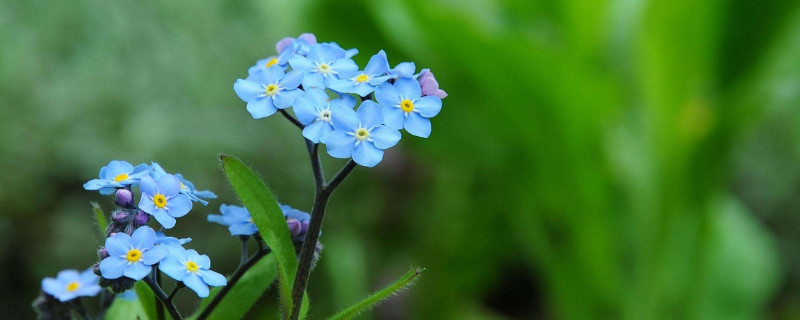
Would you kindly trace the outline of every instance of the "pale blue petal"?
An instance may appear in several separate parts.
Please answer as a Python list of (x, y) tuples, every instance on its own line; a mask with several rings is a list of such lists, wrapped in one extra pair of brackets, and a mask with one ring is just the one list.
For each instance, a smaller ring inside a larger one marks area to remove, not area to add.
[(292, 71), (285, 75), (285, 77), (279, 81), (279, 87), (284, 88), (288, 90), (292, 89), (296, 89), (300, 84), (304, 77), (304, 72), (294, 70), (296, 71)]
[(167, 275), (172, 278), (178, 281), (182, 281), (187, 271), (185, 267), (180, 263), (176, 257), (172, 256), (166, 256), (159, 264), (159, 270)]
[[(139, 188), (140, 192), (151, 196), (155, 195), (158, 191), (158, 187), (154, 179), (148, 176), (143, 176), (141, 179)], [(145, 197), (142, 197), (142, 201), (143, 199)]]
[(386, 126), (379, 126), (370, 132), (370, 138), (372, 139), (375, 146), (380, 149), (386, 149), (392, 147), (398, 143), (401, 138), (401, 135), (399, 131), (390, 128)]
[(82, 284), (76, 291), (72, 292), (74, 295), (79, 296), (87, 296), (89, 297), (97, 295), (102, 289), (99, 285), (95, 284)]
[(129, 278), (136, 280), (140, 280), (149, 274), (152, 270), (151, 266), (138, 262), (136, 263), (133, 263), (127, 266), (124, 271), (123, 275)]
[(246, 102), (250, 102), (257, 98), (258, 95), (264, 93), (264, 89), (262, 85), (253, 81), (246, 80), (242, 79), (238, 79), (234, 84), (234, 90), (240, 99)]
[(169, 252), (166, 246), (156, 246), (146, 251), (142, 255), (142, 262), (147, 265), (152, 265), (157, 263), (163, 260), (167, 256)]
[(381, 109), (384, 117), (384, 124), (393, 129), (397, 130), (402, 129), (404, 125), (405, 115), (404, 111), (398, 107), (382, 105)]
[(258, 82), (262, 84), (277, 84), (285, 75), (284, 69), (277, 65), (273, 65), (272, 67), (266, 69), (260, 73), (261, 76)]
[(225, 226), (229, 226), (228, 225), (223, 218), (223, 216), (222, 215), (210, 214), (207, 217), (207, 221), (217, 223)]
[(303, 71), (310, 70), (316, 68), (314, 63), (310, 60), (308, 58), (297, 55), (296, 55), (288, 59), (289, 64), (294, 70)]
[(396, 89), (398, 94), (404, 99), (408, 99), (413, 101), (419, 99), (421, 96), (421, 89), (420, 85), (418, 81), (411, 78), (400, 78), (395, 81), (394, 86)]
[(136, 229), (131, 237), (133, 247), (140, 250), (145, 250), (150, 248), (155, 245), (156, 237), (155, 232), (152, 228), (145, 226)]
[(356, 111), (362, 127), (367, 128), (368, 130), (379, 126), (383, 123), (384, 119), (380, 106), (376, 103), (370, 100), (362, 102), (357, 111)]
[(102, 195), (112, 195), (116, 190), (116, 188), (112, 188), (114, 187), (110, 188), (103, 188), (99, 190), (99, 193)]
[(294, 104), (295, 100), (303, 94), (303, 91), (299, 89), (293, 89), (291, 90), (287, 90), (283, 91), (283, 90), (276, 94), (273, 98), (276, 108), (284, 109), (290, 107)]
[(388, 61), (385, 54), (382, 49), (379, 53), (372, 56), (364, 70), (364, 73), (370, 76), (378, 76), (383, 74), (389, 71)]
[(98, 283), (98, 276), (94, 274), (92, 268), (89, 268), (80, 273), (79, 277), (80, 281), (79, 282), (83, 284), (94, 284)]
[(59, 292), (63, 290), (64, 286), (60, 282), (53, 278), (44, 278), (41, 283), (42, 289), (42, 290), (51, 295), (56, 296)]
[(227, 282), (226, 278), (222, 275), (216, 272), (209, 270), (206, 270), (202, 271), (202, 277), (203, 281), (209, 285), (214, 286), (224, 286), (228, 283)]
[[(167, 173), (159, 164), (155, 162), (151, 162), (151, 169), (152, 169), (150, 173), (153, 179), (157, 179), (164, 175), (168, 174)], [(155, 191), (155, 189), (153, 189), (153, 194)]]
[(323, 75), (321, 73), (315, 72), (307, 71), (302, 81), (303, 89), (316, 88), (325, 88), (325, 83)]
[(378, 76), (370, 78), (368, 82), (371, 86), (376, 87), (381, 85), (390, 79), (396, 78), (398, 76), (394, 75), (385, 75), (383, 76)]
[(353, 132), (358, 129), (359, 118), (358, 118), (357, 114), (353, 109), (342, 106), (336, 105), (332, 105), (330, 110), (332, 114), (331, 115), (333, 126), (335, 129), (349, 132)]
[(378, 103), (384, 108), (391, 107), (395, 106), (400, 104), (400, 95), (396, 88), (389, 83), (384, 83), (375, 90), (375, 97)]
[(256, 225), (252, 223), (248, 222), (232, 224), (229, 227), (229, 231), (233, 236), (240, 235), (252, 235), (258, 232)]
[(253, 118), (256, 119), (267, 117), (273, 114), (278, 110), (273, 103), (272, 99), (265, 97), (261, 98), (258, 98), (248, 103), (246, 108)]
[(339, 77), (345, 77), (345, 79), (338, 78), (334, 77), (329, 77), (326, 84), (329, 88), (335, 91), (346, 93), (351, 93), (351, 90), (354, 84), (354, 82), (346, 78), (346, 76), (340, 73)]
[(356, 100), (353, 96), (345, 94), (346, 95), (340, 95), (340, 97), (336, 99), (331, 100), (330, 105), (333, 106), (341, 106), (352, 109), (355, 105), (356, 104)]
[(409, 113), (404, 122), (404, 127), (406, 131), (415, 136), (426, 138), (430, 136), (431, 130), (431, 123), (429, 119), (423, 117), (415, 112)]
[(298, 120), (305, 125), (311, 124), (318, 116), (318, 107), (325, 105), (321, 104), (317, 101), (319, 95), (325, 96), (322, 99), (327, 99), (327, 95), (322, 89), (316, 88), (306, 89), (306, 92), (297, 99), (294, 104), (294, 111)]
[(178, 218), (184, 216), (191, 210), (192, 206), (192, 202), (187, 196), (183, 194), (179, 194), (173, 198), (169, 199), (167, 205), (169, 209), (168, 212), (170, 216)]
[(167, 197), (172, 197), (180, 193), (181, 187), (181, 182), (178, 178), (173, 175), (165, 175), (160, 177), (157, 181), (159, 192), (163, 195)]
[(414, 103), (414, 110), (419, 112), (419, 114), (426, 118), (430, 118), (436, 116), (440, 112), (442, 107), (442, 103), (441, 99), (435, 96), (425, 96), (422, 97)]
[(204, 255), (197, 255), (197, 257), (192, 261), (195, 261), (201, 269), (208, 269), (211, 267), (211, 263), (209, 258), (207, 255), (203, 254)]
[(217, 197), (217, 195), (213, 192), (209, 190), (196, 190), (195, 192), (194, 190), (194, 195), (200, 198), (211, 199), (216, 199)]
[(352, 48), (354, 49), (350, 49), (346, 50), (346, 58), (351, 58), (359, 53), (358, 49)]
[(337, 158), (348, 158), (351, 156), (354, 146), (356, 140), (355, 137), (348, 135), (345, 131), (339, 130), (335, 130), (327, 136), (325, 142), (327, 151), (330, 156)]
[(136, 166), (131, 174), (132, 175), (148, 174), (149, 173), (151, 169), (150, 165), (148, 165), (143, 163)]
[(127, 260), (121, 257), (117, 256), (111, 256), (102, 260), (99, 265), (99, 269), (103, 278), (110, 279), (116, 279), (122, 277), (127, 264)]
[(128, 174), (132, 173), (134, 168), (133, 165), (125, 161), (114, 160), (109, 163), (105, 172), (104, 172), (106, 176), (102, 178), (112, 179), (121, 174)]
[(392, 72), (395, 73), (401, 77), (413, 77), (414, 73), (416, 69), (415, 64), (412, 62), (405, 62), (398, 64), (393, 70), (392, 68)]
[(155, 212), (159, 210), (155, 205), (153, 202), (152, 198), (148, 195), (143, 194), (140, 198), (140, 201), (138, 205), (139, 209), (143, 211), (152, 215), (155, 215)]
[(367, 167), (373, 167), (381, 161), (383, 157), (383, 150), (376, 148), (372, 143), (362, 142), (357, 145), (353, 151), (353, 160), (358, 164)]
[(86, 190), (98, 190), (107, 186), (109, 181), (110, 180), (102, 179), (92, 179), (84, 184), (83, 187)]
[(109, 237), (105, 240), (105, 248), (111, 256), (116, 256), (125, 255), (131, 249), (132, 241), (131, 237), (124, 233), (120, 232), (113, 236)]
[(189, 273), (184, 277), (183, 281), (186, 286), (192, 290), (195, 291), (198, 296), (202, 298), (209, 296), (209, 290), (208, 286), (204, 283), (198, 275), (193, 273)]
[(155, 212), (151, 214), (156, 218), (156, 219), (164, 228), (169, 229), (175, 226), (176, 220), (175, 218), (171, 216), (164, 210), (155, 210)]
[(353, 84), (349, 92), (357, 94), (360, 96), (364, 97), (373, 92), (376, 88), (376, 86), (370, 85), (371, 84), (364, 82), (366, 83), (357, 83)]
[(324, 136), (333, 130), (332, 126), (328, 123), (324, 121), (316, 121), (305, 127), (302, 131), (303, 136), (309, 140), (315, 143), (319, 143)]
[(330, 65), (332, 70), (336, 71), (340, 73), (350, 73), (354, 72), (358, 70), (358, 66), (353, 60), (348, 58), (340, 59), (335, 61)]

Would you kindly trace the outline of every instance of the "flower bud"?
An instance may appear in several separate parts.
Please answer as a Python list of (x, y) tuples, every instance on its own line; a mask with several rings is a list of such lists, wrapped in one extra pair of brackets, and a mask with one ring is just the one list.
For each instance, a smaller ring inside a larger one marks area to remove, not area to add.
[(447, 93), (439, 88), (439, 85), (433, 74), (429, 69), (424, 69), (420, 72), (418, 80), (420, 84), (421, 88), (422, 96), (435, 96), (444, 99), (447, 95)]
[(301, 226), (301, 230), (299, 234), (303, 235), (306, 234), (307, 231), (309, 226), (309, 222), (307, 220), (306, 222), (302, 222)]
[(131, 208), (133, 207), (133, 195), (131, 191), (126, 189), (119, 189), (116, 191), (115, 198), (115, 203), (118, 205), (122, 207)]
[(148, 214), (140, 210), (135, 213), (134, 218), (134, 222), (139, 225), (146, 225), (150, 218)]
[(289, 218), (286, 220), (288, 228), (293, 239), (294, 238), (298, 236), (299, 236), (302, 230), (302, 225), (298, 220), (291, 218)]
[(106, 258), (109, 257), (109, 254), (107, 250), (103, 247), (99, 250), (98, 251), (98, 256), (99, 256), (101, 260)]
[(112, 220), (117, 223), (123, 223), (127, 220), (128, 216), (128, 213), (124, 211), (120, 210), (121, 211), (115, 211), (112, 215)]

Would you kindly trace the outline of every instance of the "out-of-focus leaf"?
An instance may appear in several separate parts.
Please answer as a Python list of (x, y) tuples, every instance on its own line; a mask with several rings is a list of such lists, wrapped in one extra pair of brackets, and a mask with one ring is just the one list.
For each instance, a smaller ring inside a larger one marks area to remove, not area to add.
[(104, 241), (106, 237), (107, 220), (103, 211), (99, 204), (96, 202), (91, 202), (92, 208), (97, 225), (99, 233), (99, 237), (100, 241)]
[(347, 308), (344, 310), (329, 318), (329, 320), (342, 320), (351, 319), (365, 311), (370, 309), (396, 294), (402, 290), (413, 284), (420, 274), (425, 269), (419, 268), (412, 268), (412, 269), (395, 282), (365, 298), (352, 306)]
[(151, 289), (147, 285), (144, 281), (137, 281), (135, 284), (135, 291), (142, 309), (149, 319), (156, 319), (157, 317), (156, 307), (155, 300), (155, 296)]
[(105, 319), (122, 320), (147, 320), (151, 319), (145, 311), (140, 300), (138, 298), (130, 299), (123, 298), (118, 296), (114, 300), (112, 304), (105, 314)]

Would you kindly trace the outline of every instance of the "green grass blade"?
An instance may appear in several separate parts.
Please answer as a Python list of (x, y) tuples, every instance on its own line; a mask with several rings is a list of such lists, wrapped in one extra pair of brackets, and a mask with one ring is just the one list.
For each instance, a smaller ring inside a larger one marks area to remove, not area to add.
[[(209, 315), (206, 319), (241, 319), (251, 308), (274, 281), (277, 276), (276, 260), (271, 254), (262, 258), (250, 268), (220, 302), (217, 306)], [(204, 310), (223, 287), (215, 287), (211, 292), (209, 297), (202, 299), (199, 310)], [(198, 312), (190, 318), (195, 319), (201, 313)]]
[(105, 215), (100, 205), (96, 202), (90, 202), (96, 221), (99, 233), (99, 238), (102, 242), (106, 238), (106, 234), (107, 222)]
[(249, 211), (260, 233), (267, 245), (271, 248), (277, 262), (279, 289), (283, 310), (289, 313), (292, 309), (291, 291), (297, 268), (297, 259), (284, 216), (276, 200), (264, 182), (246, 165), (240, 160), (234, 157), (222, 155), (221, 158), (224, 171), (230, 183), (244, 205)]
[(350, 307), (329, 318), (329, 320), (338, 320), (351, 319), (356, 316), (365, 311), (368, 310), (402, 290), (413, 284), (420, 274), (425, 269), (419, 268), (413, 268), (394, 283), (378, 291)]

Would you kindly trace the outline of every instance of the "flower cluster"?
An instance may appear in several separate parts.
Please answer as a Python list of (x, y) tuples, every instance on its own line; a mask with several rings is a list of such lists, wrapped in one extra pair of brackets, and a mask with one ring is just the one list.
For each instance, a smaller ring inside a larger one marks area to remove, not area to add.
[[(346, 50), (335, 43), (318, 43), (314, 34), (303, 34), (296, 39), (287, 37), (276, 44), (277, 55), (257, 61), (248, 71), (248, 77), (235, 81), (234, 90), (239, 97), (247, 103), (246, 107), (254, 119), (267, 117), (280, 111), (288, 116), (284, 109), (293, 107), (296, 118), (303, 127), (303, 136), (312, 142), (325, 144), (328, 154), (337, 158), (352, 158), (359, 165), (373, 167), (382, 160), (384, 151), (398, 143), (401, 137), (399, 130), (404, 129), (411, 135), (426, 138), (431, 134), (431, 119), (440, 112), (443, 98), (447, 96), (428, 68), (415, 75), (416, 65), (412, 62), (403, 62), (391, 69), (386, 54), (382, 50), (372, 56), (364, 68), (360, 69), (352, 58), (359, 52), (355, 49)], [(356, 111), (357, 100), (361, 101)]]

